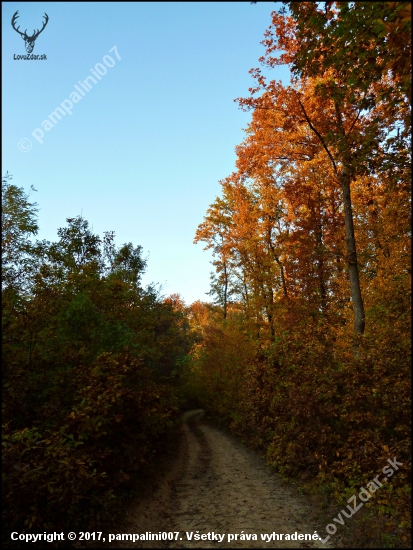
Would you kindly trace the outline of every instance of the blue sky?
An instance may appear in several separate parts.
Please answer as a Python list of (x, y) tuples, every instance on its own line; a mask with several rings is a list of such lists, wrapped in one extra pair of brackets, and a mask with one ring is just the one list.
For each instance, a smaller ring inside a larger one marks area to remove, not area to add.
[[(38, 191), (31, 196), (39, 205), (39, 239), (57, 240), (57, 227), (64, 227), (66, 218), (82, 214), (101, 236), (106, 229), (115, 231), (117, 244), (128, 242), (142, 246), (149, 263), (143, 283), (161, 283), (163, 295), (178, 293), (188, 302), (208, 299), (211, 254), (199, 244), (193, 245), (194, 234), (208, 207), (220, 193), (219, 182), (235, 169), (235, 146), (241, 142), (251, 115), (239, 110), (234, 98), (248, 96), (248, 88), (254, 84), (248, 69), (259, 66), (258, 59), (264, 52), (261, 42), (276, 4), (263, 2), (253, 5), (248, 2), (215, 3), (51, 2), (6, 2), (2, 4), (3, 22), (3, 174), (7, 171), (13, 175), (13, 183), (28, 190), (32, 184)], [(26, 54), (23, 40), (11, 27), (11, 18), (19, 10), (17, 25), (30, 34), (41, 28), (44, 12), (49, 16), (48, 25), (36, 40), (33, 54), (46, 54), (47, 60), (15, 60), (14, 56)], [(83, 97), (74, 87), (89, 77), (98, 63), (98, 71), (102, 74)], [(56, 119), (48, 132), (41, 126), (63, 101), (69, 112)], [(286, 82), (290, 79), (285, 67), (271, 71), (271, 77)], [(81, 99), (70, 108), (70, 96), (76, 92)]]

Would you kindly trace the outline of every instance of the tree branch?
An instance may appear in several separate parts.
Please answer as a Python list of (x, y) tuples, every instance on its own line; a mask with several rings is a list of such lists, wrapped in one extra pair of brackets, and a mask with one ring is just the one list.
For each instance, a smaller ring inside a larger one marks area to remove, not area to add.
[(337, 177), (338, 173), (335, 161), (326, 144), (323, 137), (313, 125), (309, 117), (306, 112), (305, 108), (297, 94), (297, 98), (302, 110), (306, 120), (308, 124), (314, 133), (316, 134), (320, 141), (323, 147), (327, 153), (333, 165), (334, 171)]

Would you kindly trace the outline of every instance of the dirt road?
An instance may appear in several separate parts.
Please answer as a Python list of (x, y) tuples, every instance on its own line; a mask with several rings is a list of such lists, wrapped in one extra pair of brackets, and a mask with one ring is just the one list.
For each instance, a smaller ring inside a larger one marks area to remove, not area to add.
[[(312, 534), (316, 531), (309, 519), (311, 514), (304, 498), (294, 493), (289, 486), (278, 479), (267, 467), (264, 460), (233, 438), (206, 422), (202, 409), (185, 413), (183, 420), (184, 437), (180, 457), (161, 481), (157, 491), (131, 511), (125, 524), (119, 532), (127, 533), (166, 532), (179, 532), (178, 540), (169, 541), (119, 542), (117, 547), (210, 548), (276, 548), (280, 547), (301, 548), (332, 547), (331, 543), (323, 545), (320, 540), (279, 540), (263, 541), (260, 535), (276, 533), (291, 534), (295, 533)], [(224, 535), (222, 542), (215, 540), (194, 540), (194, 534), (202, 534)], [(256, 535), (256, 540), (228, 540), (228, 534), (242, 534)], [(186, 532), (193, 533), (192, 541), (187, 539)]]

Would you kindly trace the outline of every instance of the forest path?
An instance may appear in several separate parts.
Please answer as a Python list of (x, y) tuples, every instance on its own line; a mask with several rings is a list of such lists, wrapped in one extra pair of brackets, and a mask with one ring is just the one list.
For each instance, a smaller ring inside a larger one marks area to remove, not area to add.
[[(298, 495), (284, 482), (271, 472), (264, 460), (233, 437), (214, 427), (206, 421), (202, 409), (185, 412), (183, 419), (183, 442), (179, 457), (162, 480), (156, 492), (131, 511), (123, 528), (119, 529), (120, 533), (179, 532), (178, 540), (168, 541), (125, 541), (117, 543), (117, 547), (168, 548), (256, 548), (268, 547), (313, 548), (332, 547), (330, 543), (324, 544), (319, 540), (277, 540), (269, 542), (261, 540), (261, 534), (281, 533), (290, 535), (294, 533), (312, 534), (316, 531), (310, 520), (311, 511), (304, 498)], [(221, 543), (216, 540), (187, 540), (186, 532), (205, 534), (211, 533), (225, 535)], [(241, 534), (256, 534), (258, 540), (228, 540), (228, 534)], [(327, 536), (320, 530), (320, 536)]]

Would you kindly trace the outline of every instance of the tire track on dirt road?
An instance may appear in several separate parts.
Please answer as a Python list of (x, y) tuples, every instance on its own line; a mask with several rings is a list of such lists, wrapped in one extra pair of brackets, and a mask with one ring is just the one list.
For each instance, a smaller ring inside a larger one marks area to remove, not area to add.
[[(183, 417), (183, 443), (180, 455), (154, 495), (141, 504), (130, 516), (127, 528), (118, 532), (140, 533), (165, 531), (180, 532), (181, 541), (139, 541), (139, 547), (188, 548), (302, 548), (332, 547), (331, 543), (322, 545), (320, 540), (275, 541), (265, 542), (261, 539), (261, 534), (281, 533), (286, 534), (301, 533), (313, 534), (316, 530), (309, 520), (311, 509), (305, 504), (304, 497), (299, 497), (273, 474), (262, 458), (234, 438), (206, 422), (203, 410), (187, 411)], [(226, 534), (222, 542), (186, 540), (185, 532), (197, 532), (201, 534), (213, 533)], [(258, 540), (228, 542), (228, 534), (242, 533), (257, 534)], [(137, 547), (137, 543), (125, 542), (118, 543), (118, 547)]]

